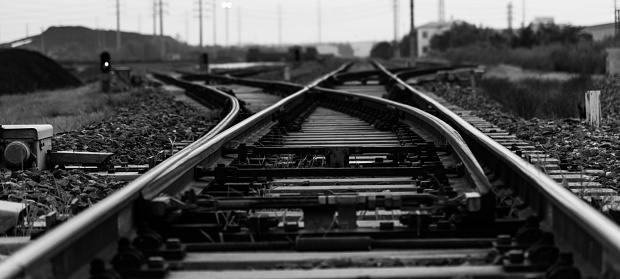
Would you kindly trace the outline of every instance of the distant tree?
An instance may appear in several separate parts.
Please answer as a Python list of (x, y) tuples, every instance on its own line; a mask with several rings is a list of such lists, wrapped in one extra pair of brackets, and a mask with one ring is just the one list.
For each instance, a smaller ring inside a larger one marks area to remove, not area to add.
[(516, 47), (530, 48), (535, 45), (539, 44), (538, 39), (535, 33), (531, 24), (527, 26), (527, 27), (519, 29), (519, 30), (513, 40), (512, 45), (513, 48)]
[(394, 51), (391, 44), (387, 42), (384, 41), (377, 44), (371, 49), (370, 56), (374, 58), (391, 59), (394, 55)]
[(494, 29), (480, 27), (464, 22), (458, 22), (453, 24), (449, 30), (441, 34), (436, 35), (432, 37), (430, 43), (432, 49), (436, 50), (445, 51), (450, 48), (463, 47), (479, 43), (489, 43), (493, 42), (498, 43), (503, 43), (502, 37)]

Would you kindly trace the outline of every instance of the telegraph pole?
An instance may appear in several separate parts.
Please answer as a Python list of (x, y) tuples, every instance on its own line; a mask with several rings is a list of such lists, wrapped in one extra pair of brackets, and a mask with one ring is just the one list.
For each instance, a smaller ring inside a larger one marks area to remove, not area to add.
[[(185, 13), (185, 40), (187, 45), (189, 45), (189, 13), (187, 10)], [(202, 43), (201, 41), (200, 46), (202, 49)], [(202, 34), (201, 35), (202, 37)]]
[(41, 40), (41, 53), (45, 54), (45, 50), (44, 35), (44, 28), (41, 28), (41, 36), (40, 34)]
[(444, 0), (439, 0), (439, 22), (443, 23), (444, 21), (445, 23), (445, 4)]
[(509, 2), (508, 7), (508, 30), (512, 31), (512, 23), (513, 19), (512, 15), (513, 11), (512, 8), (513, 10), (512, 2)]
[(216, 44), (216, 23), (216, 12), (217, 8), (216, 1), (214, 0), (212, 0), (212, 8), (213, 26), (213, 40), (214, 52), (216, 52), (215, 48)]
[(525, 0), (522, 0), (522, 28), (525, 28), (525, 24), (526, 20), (525, 19), (526, 15), (525, 6), (526, 8)]
[(281, 9), (281, 5), (282, 4), (278, 3), (278, 32), (279, 44), (281, 47), (282, 43), (282, 18)]
[(416, 36), (415, 28), (414, 5), (414, 0), (410, 0), (410, 27), (409, 42), (410, 58), (413, 63), (417, 57), (417, 53), (416, 40), (415, 36)]
[(116, 0), (116, 15), (117, 27), (116, 46), (117, 50), (120, 50), (121, 46), (121, 42), (120, 25), (120, 6), (119, 4), (120, 0)]
[(199, 40), (199, 47), (202, 48), (203, 46), (203, 7), (202, 3), (204, 2), (201, 0), (199, 0)]
[(222, 6), (225, 10), (225, 33), (226, 31), (225, 38), (225, 46), (228, 47), (229, 47), (229, 11), (232, 7), (232, 2), (228, 1), (224, 2), (222, 2)]
[(321, 0), (317, 0), (318, 4), (317, 14), (318, 16), (318, 21), (317, 19), (318, 25), (318, 42), (321, 43), (321, 23), (322, 25), (321, 18)]
[(159, 8), (160, 24), (160, 33), (162, 57), (162, 60), (165, 60), (165, 56), (166, 52), (165, 47), (165, 41), (163, 31), (163, 25), (164, 27), (163, 18), (163, 2), (164, 1), (160, 0), (159, 1), (160, 10)]
[(240, 48), (242, 43), (241, 28), (241, 8), (238, 4), (237, 8), (237, 12), (238, 12), (237, 16), (238, 20), (237, 27), (238, 25), (238, 45)]
[(393, 46), (395, 57), (400, 57), (400, 49), (398, 45), (399, 37), (399, 8), (399, 0), (393, 0), (394, 23), (394, 37)]
[(156, 36), (157, 18), (157, 0), (153, 0), (153, 38), (157, 37)]

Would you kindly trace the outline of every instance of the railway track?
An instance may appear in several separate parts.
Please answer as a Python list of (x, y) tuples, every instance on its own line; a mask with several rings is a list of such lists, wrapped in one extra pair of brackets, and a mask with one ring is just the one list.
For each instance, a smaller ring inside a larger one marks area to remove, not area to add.
[[(116, 193), (18, 252), (0, 265), (0, 278), (113, 278), (117, 275), (133, 278), (450, 278), (462, 276), (481, 278), (567, 278), (617, 276), (620, 253), (619, 229), (536, 169), (438, 103), (422, 95), (379, 65), (379, 70), (347, 73), (348, 65), (306, 86), (217, 77), (211, 79), (262, 88), (277, 87), (288, 96), (228, 129), (195, 142)], [(418, 109), (380, 98), (394, 90), (407, 90)]]

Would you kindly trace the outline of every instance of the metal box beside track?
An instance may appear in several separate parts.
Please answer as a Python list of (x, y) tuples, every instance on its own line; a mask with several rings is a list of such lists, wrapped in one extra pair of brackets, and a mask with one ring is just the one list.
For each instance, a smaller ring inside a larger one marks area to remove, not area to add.
[(51, 138), (53, 135), (53, 129), (52, 125), (46, 124), (40, 125), (0, 125), (0, 168), (6, 168), (14, 170), (27, 169), (35, 168), (41, 170), (46, 168), (45, 154), (51, 149), (52, 143)]

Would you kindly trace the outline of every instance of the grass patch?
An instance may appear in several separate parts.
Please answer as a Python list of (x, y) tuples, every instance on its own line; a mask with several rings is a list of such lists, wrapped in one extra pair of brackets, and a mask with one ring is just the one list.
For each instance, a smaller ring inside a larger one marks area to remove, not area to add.
[(486, 95), (497, 102), (517, 116), (528, 119), (534, 117), (547, 119), (554, 118), (574, 118), (579, 117), (578, 105), (583, 105), (585, 91), (593, 89), (593, 82), (590, 76), (578, 76), (580, 77), (571, 78), (566, 81), (554, 80), (548, 80), (532, 78), (526, 78), (516, 82), (512, 82), (504, 78), (487, 78), (483, 79), (480, 85)]
[(98, 84), (95, 83), (76, 88), (50, 91), (44, 91), (22, 94), (4, 95), (0, 96), (0, 124), (50, 124), (54, 126), (54, 132), (59, 133), (78, 129), (93, 122), (101, 120), (110, 114), (115, 106), (129, 101), (129, 92), (122, 93), (106, 94), (101, 93)]
[(566, 45), (556, 44), (532, 47), (533, 48), (501, 48), (485, 45), (475, 45), (458, 48), (453, 48), (439, 55), (442, 57), (456, 63), (472, 63), (492, 65), (497, 64), (508, 64), (530, 69), (549, 71), (558, 71), (576, 73), (599, 74), (604, 74), (606, 66), (606, 54), (605, 50), (606, 46), (602, 44), (594, 44), (586, 42), (582, 42), (574, 45)]

